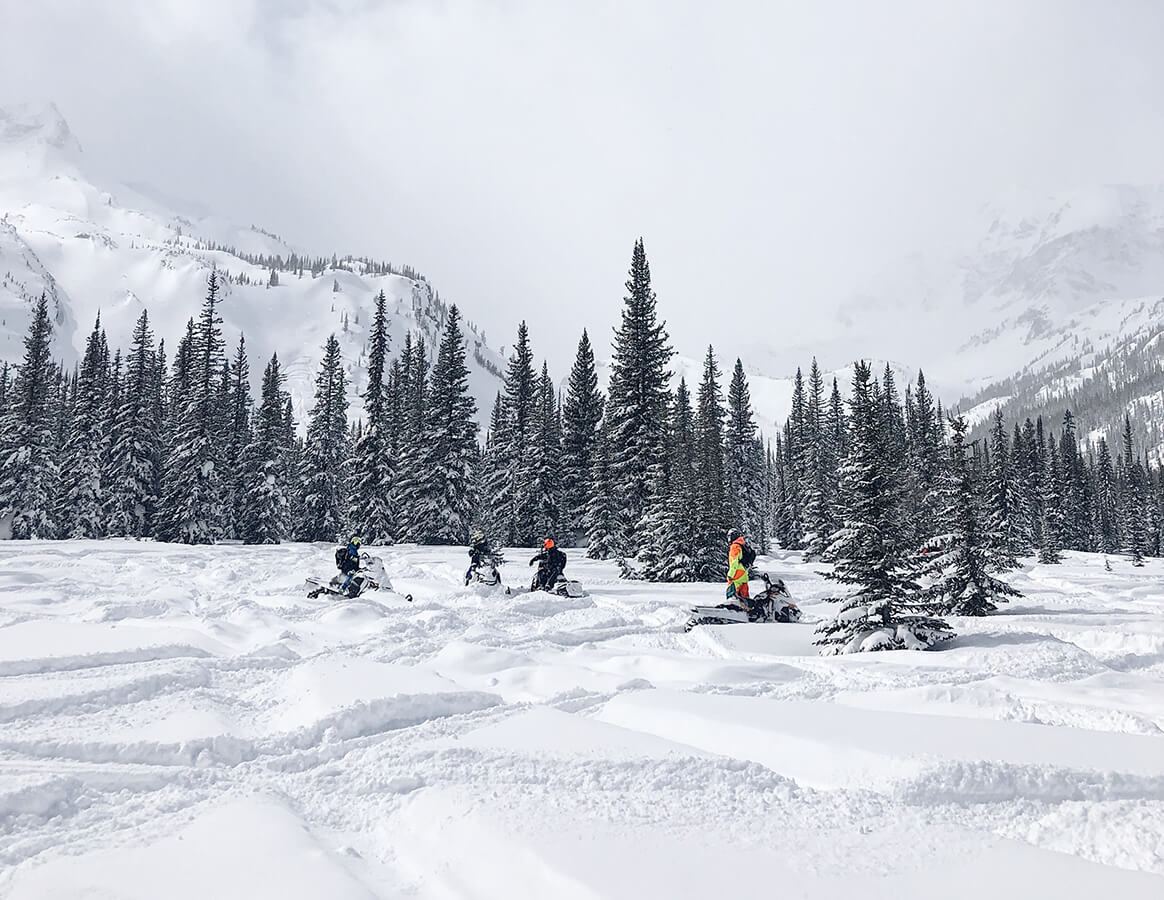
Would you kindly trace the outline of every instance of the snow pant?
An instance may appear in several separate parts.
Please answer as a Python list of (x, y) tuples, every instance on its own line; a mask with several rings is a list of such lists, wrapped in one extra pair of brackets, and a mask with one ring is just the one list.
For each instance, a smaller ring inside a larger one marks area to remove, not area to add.
[(563, 569), (554, 569), (539, 567), (535, 574), (532, 587), (533, 590), (546, 589), (550, 589), (556, 583), (563, 573)]

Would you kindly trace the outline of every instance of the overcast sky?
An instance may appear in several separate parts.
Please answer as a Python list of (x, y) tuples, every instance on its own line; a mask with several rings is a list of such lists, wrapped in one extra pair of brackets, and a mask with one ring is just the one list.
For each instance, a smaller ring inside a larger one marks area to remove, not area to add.
[(519, 317), (528, 319), (536, 349), (564, 373), (582, 327), (604, 344), (617, 320), (633, 240), (643, 235), (661, 307), (679, 350), (696, 356), (710, 339), (730, 358), (732, 342), (800, 343), (830, 329), (830, 311), (885, 263), (948, 234), (982, 203), (1015, 186), (1041, 191), (1105, 182), (1159, 182), (1164, 141), (1164, 3), (1096, 0), (743, 3), (463, 0), (77, 0), (0, 0), (0, 100), (54, 100), (100, 171), (190, 197), (239, 222), (261, 224), (311, 252), (355, 252), (412, 264), (486, 329), (492, 344), (509, 343)]

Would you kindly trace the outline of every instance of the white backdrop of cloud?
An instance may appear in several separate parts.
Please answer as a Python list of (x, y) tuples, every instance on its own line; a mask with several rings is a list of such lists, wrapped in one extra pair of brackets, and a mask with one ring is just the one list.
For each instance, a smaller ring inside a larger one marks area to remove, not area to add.
[(487, 329), (493, 344), (508, 342), (520, 317), (528, 320), (535, 343), (564, 372), (583, 326), (603, 343), (616, 321), (633, 239), (644, 236), (662, 309), (679, 349), (695, 356), (710, 339), (728, 356), (741, 337), (801, 345), (830, 331), (833, 310), (877, 270), (918, 247), (941, 240), (984, 201), (1015, 186), (1046, 192), (1084, 183), (1160, 180), (1164, 5), (1150, 0), (1017, 0), (761, 3), (469, 0), (0, 0), (0, 100), (54, 99), (81, 140), (92, 168), (127, 181), (146, 181), (244, 223), (262, 224), (312, 252), (356, 252), (413, 264)]

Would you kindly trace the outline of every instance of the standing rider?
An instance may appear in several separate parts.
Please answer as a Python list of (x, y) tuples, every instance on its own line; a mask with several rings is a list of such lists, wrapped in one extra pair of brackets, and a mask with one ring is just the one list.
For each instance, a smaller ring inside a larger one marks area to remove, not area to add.
[(727, 533), (730, 544), (728, 558), (728, 567), (726, 597), (729, 601), (736, 597), (745, 610), (750, 610), (749, 583), (748, 570), (755, 560), (756, 556), (754, 549), (747, 545), (745, 538), (739, 530), (733, 528)]
[(531, 585), (531, 590), (550, 590), (564, 572), (567, 560), (566, 554), (557, 548), (553, 539), (547, 538), (543, 543), (543, 549), (531, 559), (529, 565), (540, 563)]

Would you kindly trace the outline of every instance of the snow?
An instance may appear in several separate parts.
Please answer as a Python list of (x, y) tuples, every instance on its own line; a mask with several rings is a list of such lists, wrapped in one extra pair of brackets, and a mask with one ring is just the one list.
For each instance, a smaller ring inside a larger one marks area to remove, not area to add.
[[(953, 621), (959, 636), (939, 650), (821, 658), (814, 650), (812, 622), (834, 611), (821, 601), (834, 587), (796, 553), (780, 553), (760, 563), (784, 578), (806, 615), (803, 624), (682, 628), (687, 604), (717, 600), (716, 585), (654, 585), (617, 580), (615, 565), (569, 557), (588, 596), (570, 599), (461, 586), (465, 550), (406, 546), (378, 549), (398, 594), (380, 593), (349, 602), (305, 598), (302, 578), (330, 571), (332, 546), (189, 547), (110, 541), (0, 544), (0, 898), (185, 898), (466, 898), (771, 896), (909, 898), (1035, 895), (1160, 897), (1164, 878), (1164, 560), (1136, 569), (1121, 559), (1069, 553), (1063, 566), (1027, 565), (1013, 580), (1027, 594), (990, 619)], [(527, 576), (523, 551), (511, 549), (502, 575), (515, 584)]]

